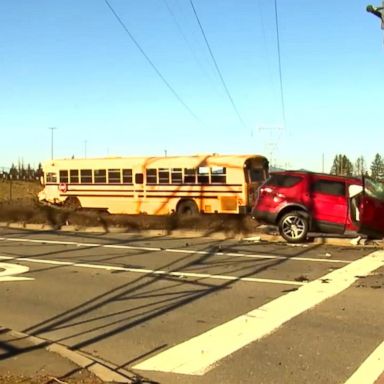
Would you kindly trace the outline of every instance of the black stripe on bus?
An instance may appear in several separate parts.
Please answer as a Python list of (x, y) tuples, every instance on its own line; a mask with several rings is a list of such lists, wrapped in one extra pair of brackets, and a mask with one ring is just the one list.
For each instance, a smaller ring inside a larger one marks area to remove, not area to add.
[[(165, 198), (170, 199), (174, 198), (183, 199), (192, 199), (190, 198), (199, 199), (218, 199), (218, 196), (206, 196), (178, 195), (153, 195), (149, 196), (139, 195), (136, 197), (143, 198)], [(79, 197), (94, 197), (123, 198), (134, 198), (134, 195), (113, 195), (107, 194), (109, 195), (87, 194), (86, 194), (77, 195)], [(76, 195), (60, 194), (61, 197), (76, 196)]]
[[(226, 187), (242, 187), (244, 184), (235, 184), (215, 183), (211, 184), (205, 183), (186, 183), (182, 184), (178, 183), (169, 183), (171, 184), (165, 183), (157, 184), (143, 184), (149, 187), (164, 186), (170, 186), (174, 187), (189, 186), (189, 187), (196, 186), (204, 186), (221, 187), (219, 186)], [(49, 186), (58, 186), (61, 184), (65, 184), (69, 187), (70, 186), (111, 186), (109, 185), (118, 186), (133, 186), (133, 183), (68, 183), (64, 182), (60, 183), (50, 183), (48, 182), (44, 185)]]
[(237, 191), (217, 190), (211, 190), (206, 189), (202, 190), (187, 190), (189, 191), (182, 190), (178, 190), (174, 191), (170, 190), (146, 190), (146, 193), (168, 193), (172, 192), (177, 193), (196, 193), (200, 192), (209, 193), (242, 193), (242, 191)]
[(172, 199), (170, 198), (189, 199), (193, 198), (198, 199), (218, 199), (218, 196), (206, 196), (202, 195), (198, 196), (186, 195), (152, 195), (148, 196), (140, 195), (137, 197), (143, 198), (145, 198), (144, 197), (149, 199), (152, 198), (165, 198)]
[(73, 193), (90, 192), (113, 192), (117, 193), (136, 192), (143, 192), (143, 190), (136, 191), (133, 189), (123, 189), (119, 190), (109, 189), (72, 189), (72, 188), (68, 190), (69, 193)]
[(117, 197), (132, 198), (135, 196), (133, 195), (122, 195), (124, 194), (119, 195), (105, 194), (101, 195), (95, 194), (65, 194), (61, 193), (60, 196), (63, 197), (73, 196), (84, 197)]
[(125, 190), (116, 190), (110, 189), (106, 190), (84, 189), (71, 189), (67, 191), (68, 195), (72, 194), (73, 195), (79, 194), (80, 196), (83, 192), (87, 193), (92, 192), (100, 192), (100, 197), (106, 195), (101, 193), (107, 192), (111, 193), (112, 192), (118, 194), (130, 192), (135, 193), (142, 193), (146, 192), (149, 195), (153, 195), (153, 193), (183, 193), (183, 194), (188, 193), (205, 193), (228, 194), (241, 194), (243, 191), (238, 191), (216, 190), (186, 190), (188, 191), (182, 190), (178, 190), (174, 191), (170, 190), (146, 190), (148, 191), (140, 190), (131, 190), (133, 189)]

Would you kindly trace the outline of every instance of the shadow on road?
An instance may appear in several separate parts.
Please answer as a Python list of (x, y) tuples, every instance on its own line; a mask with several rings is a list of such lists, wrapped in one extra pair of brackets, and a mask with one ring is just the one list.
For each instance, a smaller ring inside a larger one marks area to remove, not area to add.
[[(198, 249), (205, 254), (195, 253), (181, 255), (175, 260), (163, 264), (159, 269), (170, 272), (185, 271), (197, 265), (212, 268), (225, 266), (227, 274), (238, 276), (236, 280), (223, 281), (215, 280), (213, 284), (207, 277), (183, 279), (174, 276), (149, 273), (134, 278), (127, 282), (93, 297), (69, 309), (27, 328), (24, 332), (37, 336), (42, 336), (50, 332), (50, 339), (54, 332), (65, 331), (65, 336), (54, 337), (55, 342), (67, 344), (74, 350), (80, 350), (93, 344), (124, 333), (135, 328), (146, 324), (152, 320), (158, 318), (223, 290), (229, 289), (241, 279), (257, 274), (286, 263), (292, 257), (298, 257), (309, 250), (305, 248), (298, 248), (292, 251), (286, 258), (276, 259), (248, 259), (234, 258), (226, 253), (238, 252), (236, 245), (230, 246), (223, 246), (222, 241), (218, 240)], [(111, 236), (105, 237), (89, 234), (64, 234), (54, 233), (55, 237), (88, 239), (101, 244), (124, 244), (129, 245), (142, 238), (138, 237), (127, 240), (115, 239)], [(55, 256), (56, 261), (63, 258), (63, 254), (67, 254), (64, 260), (76, 259), (77, 263), (87, 261), (85, 256), (79, 260), (79, 256), (69, 256), (75, 250), (71, 248), (35, 254), (34, 257), (44, 258)], [(169, 347), (169, 345), (159, 345), (125, 362), (118, 367), (129, 370), (131, 364)], [(151, 251), (130, 251), (129, 255), (109, 254), (98, 259), (97, 263), (106, 262), (133, 255), (145, 258)], [(63, 266), (52, 267), (32, 270), (34, 274), (53, 269), (63, 268)], [(42, 232), (36, 232), (24, 231), (24, 237), (31, 237)], [(167, 237), (144, 238), (148, 241), (155, 240), (159, 243)], [(20, 238), (20, 231), (12, 233)], [(214, 257), (220, 252), (220, 261)], [(321, 245), (311, 245), (312, 250)], [(85, 247), (81, 249), (94, 249), (94, 247)], [(274, 253), (279, 253), (278, 246)], [(214, 308), (207, 308), (207, 311), (214, 310)]]

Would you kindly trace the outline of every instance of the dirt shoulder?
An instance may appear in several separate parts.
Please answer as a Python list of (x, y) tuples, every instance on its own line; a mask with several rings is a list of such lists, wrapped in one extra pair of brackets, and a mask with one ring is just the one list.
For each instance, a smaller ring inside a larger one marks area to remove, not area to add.
[(14, 223), (19, 223), (20, 225), (35, 224), (49, 227), (53, 229), (59, 229), (70, 226), (78, 228), (100, 227), (107, 232), (113, 229), (130, 232), (137, 232), (151, 230), (162, 230), (170, 233), (176, 230), (196, 230), (209, 234), (220, 232), (235, 234), (247, 234), (254, 233), (258, 225), (250, 216), (242, 215), (232, 215), (214, 214), (200, 215), (196, 217), (180, 217), (176, 215), (162, 216), (140, 215), (111, 215), (107, 213), (93, 210), (87, 210), (83, 209), (77, 210), (47, 206), (39, 204), (36, 199), (30, 198), (21, 198), (17, 199), (0, 201), (0, 222), (9, 224)]

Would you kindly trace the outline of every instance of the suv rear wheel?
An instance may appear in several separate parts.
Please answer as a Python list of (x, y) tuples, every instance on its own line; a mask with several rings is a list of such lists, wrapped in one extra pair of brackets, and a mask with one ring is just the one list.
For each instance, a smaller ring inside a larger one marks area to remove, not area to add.
[(296, 243), (303, 242), (306, 238), (308, 233), (309, 227), (309, 218), (307, 213), (300, 211), (292, 211), (287, 213), (281, 217), (278, 223), (279, 232), (282, 237), (287, 241), (291, 243)]

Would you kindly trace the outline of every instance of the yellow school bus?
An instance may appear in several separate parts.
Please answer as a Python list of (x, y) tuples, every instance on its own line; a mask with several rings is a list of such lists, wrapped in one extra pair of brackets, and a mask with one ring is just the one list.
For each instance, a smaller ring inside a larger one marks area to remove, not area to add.
[(69, 159), (54, 159), (43, 163), (44, 176), (42, 181), (44, 186), (38, 197), (41, 202), (75, 208), (88, 208), (105, 210), (112, 214), (149, 214), (154, 215), (212, 213), (246, 213), (250, 211), (259, 186), (268, 176), (268, 160), (262, 155), (225, 155), (211, 154), (207, 155), (151, 157), (120, 157)]

